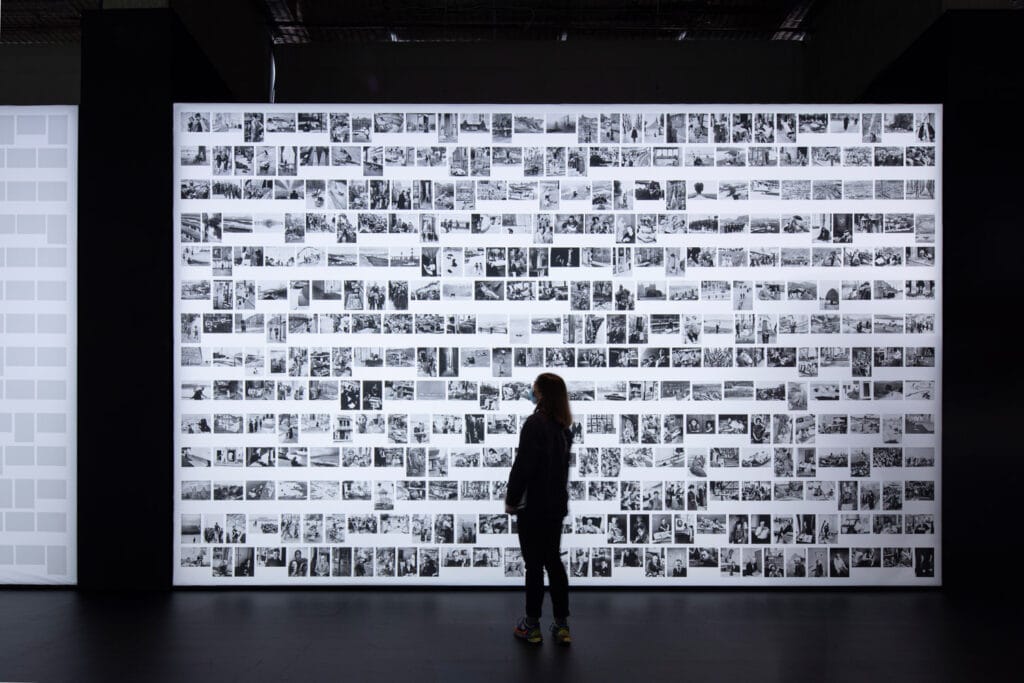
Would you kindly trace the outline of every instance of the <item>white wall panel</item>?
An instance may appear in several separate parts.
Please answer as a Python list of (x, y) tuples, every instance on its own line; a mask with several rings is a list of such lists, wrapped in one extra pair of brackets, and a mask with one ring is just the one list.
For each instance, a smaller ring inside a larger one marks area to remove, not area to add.
[(915, 105), (178, 105), (176, 109), (175, 234), (176, 461), (175, 580), (177, 584), (518, 584), (518, 542), (501, 503), (521, 421), (532, 407), (523, 395), (538, 372), (555, 371), (568, 381), (578, 426), (563, 547), (575, 583), (602, 585), (932, 585), (940, 582), (940, 557), (941, 109)]
[(68, 106), (0, 107), (0, 342), (0, 449), (0, 583), (28, 584), (47, 583), (67, 584), (76, 582), (76, 274), (76, 234), (77, 108)]

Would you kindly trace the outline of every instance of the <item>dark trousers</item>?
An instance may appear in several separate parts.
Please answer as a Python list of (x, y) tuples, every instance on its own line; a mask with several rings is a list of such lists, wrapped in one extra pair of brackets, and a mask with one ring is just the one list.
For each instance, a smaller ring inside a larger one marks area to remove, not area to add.
[(547, 570), (554, 618), (559, 619), (569, 617), (568, 596), (568, 580), (565, 568), (560, 559), (560, 544), (562, 529), (562, 518), (532, 519), (521, 516), (518, 520), (518, 532), (525, 569), (526, 603), (526, 615), (531, 618), (540, 619), (544, 594), (544, 571)]

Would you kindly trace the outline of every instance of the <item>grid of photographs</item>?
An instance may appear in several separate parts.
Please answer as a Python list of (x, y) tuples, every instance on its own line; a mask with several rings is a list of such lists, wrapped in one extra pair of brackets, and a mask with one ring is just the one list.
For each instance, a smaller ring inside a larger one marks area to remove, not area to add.
[(175, 106), (175, 174), (175, 580), (178, 585), (309, 584), (516, 585), (524, 580), (514, 517), (504, 514), (503, 498), (533, 377), (548, 370), (566, 378), (575, 418), (569, 516), (564, 520), (563, 557), (573, 582), (582, 585), (937, 585), (940, 581), (941, 108), (921, 105), (201, 105)]

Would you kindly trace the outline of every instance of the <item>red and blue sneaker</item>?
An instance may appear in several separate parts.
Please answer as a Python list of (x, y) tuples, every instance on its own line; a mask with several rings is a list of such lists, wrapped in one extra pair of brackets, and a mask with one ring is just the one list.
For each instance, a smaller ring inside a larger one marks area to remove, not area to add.
[(540, 627), (539, 620), (533, 624), (529, 624), (525, 616), (520, 619), (514, 630), (514, 636), (531, 644), (539, 644), (543, 642), (542, 632)]

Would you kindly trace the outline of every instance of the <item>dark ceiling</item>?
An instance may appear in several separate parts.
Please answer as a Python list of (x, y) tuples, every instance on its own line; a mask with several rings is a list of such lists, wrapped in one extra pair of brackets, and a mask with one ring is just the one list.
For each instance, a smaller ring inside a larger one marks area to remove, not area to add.
[(61, 44), (79, 42), (81, 34), (80, 23), (82, 11), (101, 8), (101, 0), (0, 0), (0, 43), (11, 44)]
[(269, 12), (275, 43), (358, 41), (420, 41), (555, 40), (599, 39), (802, 40), (814, 0), (451, 0), (373, 0), (361, 2), (340, 2), (329, 0), (262, 0)]
[[(275, 43), (409, 41), (569, 40), (599, 39), (686, 40), (805, 40), (816, 0), (356, 0), (238, 0), (266, 17), (268, 34)], [(79, 40), (82, 11), (100, 9), (102, 0), (1, 0), (0, 5), (0, 43), (43, 44), (73, 43)], [(170, 0), (169, 5), (196, 4), (202, 0)]]

